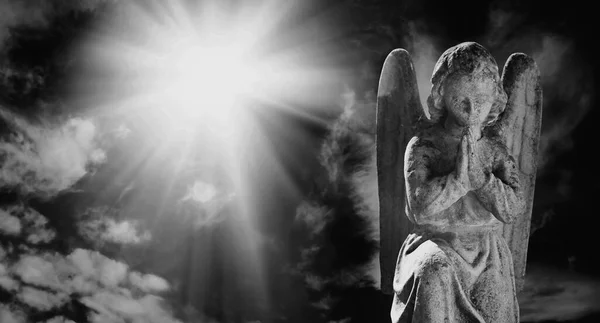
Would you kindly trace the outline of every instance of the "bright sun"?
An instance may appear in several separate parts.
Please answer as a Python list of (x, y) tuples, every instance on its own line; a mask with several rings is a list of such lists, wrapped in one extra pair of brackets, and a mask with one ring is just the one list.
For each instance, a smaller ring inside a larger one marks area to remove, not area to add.
[[(228, 46), (206, 42), (197, 41), (192, 43), (186, 42), (175, 47), (164, 56), (164, 61), (168, 63), (156, 75), (162, 81), (157, 84), (158, 101), (162, 101), (164, 111), (179, 122), (183, 124), (191, 123), (196, 125), (200, 123), (218, 127), (222, 129), (231, 118), (234, 109), (245, 104), (244, 99), (248, 97), (251, 93), (253, 81), (258, 77), (252, 69), (253, 62), (244, 59), (243, 54), (245, 49), (232, 45)], [(240, 42), (229, 39), (234, 44)]]
[(153, 14), (148, 14), (145, 3), (132, 1), (122, 3), (112, 19), (106, 23), (107, 32), (104, 41), (94, 43), (90, 51), (99, 58), (100, 67), (114, 69), (118, 75), (125, 75), (124, 80), (125, 87), (114, 91), (126, 96), (118, 100), (126, 115), (147, 124), (150, 131), (160, 130), (163, 138), (190, 137), (190, 131), (212, 129), (224, 134), (236, 126), (239, 109), (244, 109), (250, 99), (258, 97), (267, 98), (282, 90), (277, 88), (298, 71), (300, 66), (288, 60), (268, 60), (256, 53), (265, 45), (263, 36), (269, 33), (272, 27), (263, 15), (272, 14), (274, 1), (263, 7), (242, 7), (233, 12), (218, 1), (208, 2), (194, 11), (184, 5), (185, 1), (151, 1)]
[[(301, 23), (293, 19), (298, 9), (302, 15), (310, 14), (303, 1), (269, 0), (235, 1), (208, 0), (200, 1), (176, 0), (132, 0), (118, 2), (96, 35), (83, 46), (85, 57), (93, 63), (92, 71), (98, 73), (97, 79), (90, 83), (94, 86), (92, 100), (99, 98), (95, 112), (132, 133), (122, 146), (125, 157), (119, 165), (117, 189), (122, 181), (130, 181), (123, 192), (142, 183), (152, 183), (143, 189), (160, 192), (161, 201), (146, 201), (144, 196), (139, 206), (145, 210), (148, 202), (159, 204), (157, 210), (148, 210), (149, 214), (172, 215), (177, 212), (168, 208), (170, 199), (193, 200), (216, 211), (224, 201), (233, 205), (229, 211), (235, 213), (236, 225), (245, 229), (239, 237), (244, 246), (256, 246), (255, 253), (248, 253), (243, 259), (250, 270), (260, 274), (261, 256), (257, 251), (260, 244), (254, 229), (258, 201), (251, 200), (262, 188), (256, 184), (269, 177), (287, 189), (295, 189), (294, 183), (273, 151), (274, 136), (281, 136), (285, 142), (304, 144), (303, 137), (296, 138), (296, 129), (280, 126), (277, 121), (292, 116), (324, 126), (325, 122), (312, 109), (338, 105), (339, 96), (336, 92), (341, 71), (326, 67), (333, 49), (327, 46), (330, 20), (318, 15)], [(188, 193), (180, 194), (182, 184), (188, 184)], [(194, 212), (203, 220), (202, 212)]]
[(239, 114), (261, 106), (283, 109), (292, 114), (319, 122), (310, 112), (291, 107), (293, 102), (308, 104), (322, 104), (328, 93), (327, 89), (337, 82), (335, 72), (318, 67), (319, 55), (306, 55), (311, 52), (324, 54), (328, 52), (318, 38), (326, 28), (316, 28), (324, 22), (317, 19), (308, 25), (287, 32), (284, 37), (274, 37), (292, 10), (302, 7), (298, 1), (260, 0), (228, 6), (226, 1), (208, 0), (196, 3), (183, 0), (122, 1), (107, 21), (99, 39), (94, 39), (86, 49), (102, 69), (117, 76), (114, 92), (105, 94), (109, 98), (111, 111), (118, 109), (125, 118), (132, 119), (136, 126), (147, 125), (146, 130), (160, 139), (181, 139), (197, 136), (196, 131), (218, 132), (218, 136), (231, 132), (249, 119)]

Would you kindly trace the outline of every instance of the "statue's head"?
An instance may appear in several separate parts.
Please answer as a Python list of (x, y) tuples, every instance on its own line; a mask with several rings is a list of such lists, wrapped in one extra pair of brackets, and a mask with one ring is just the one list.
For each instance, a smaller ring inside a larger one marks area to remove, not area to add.
[(494, 122), (505, 107), (507, 96), (502, 86), (496, 61), (486, 49), (478, 43), (470, 42), (465, 42), (448, 49), (443, 53), (437, 62), (431, 79), (432, 89), (427, 101), (431, 121), (435, 123), (442, 122), (448, 117), (452, 117), (456, 123), (462, 126), (472, 125), (485, 126)]

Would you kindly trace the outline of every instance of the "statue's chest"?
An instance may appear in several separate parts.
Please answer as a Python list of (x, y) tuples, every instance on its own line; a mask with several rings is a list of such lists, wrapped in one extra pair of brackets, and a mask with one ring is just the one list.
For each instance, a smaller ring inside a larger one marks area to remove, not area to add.
[(451, 172), (456, 168), (457, 150), (458, 147), (444, 147), (441, 149), (441, 154), (438, 155), (436, 159), (431, 165), (431, 169), (435, 175), (443, 175), (447, 174)]
[[(431, 169), (436, 176), (445, 175), (455, 170), (456, 168), (457, 156), (459, 152), (459, 142), (443, 142), (436, 145), (437, 150), (440, 152), (432, 162), (430, 165)], [(478, 155), (481, 162), (489, 171), (492, 167), (492, 154), (493, 156), (492, 147), (486, 142), (481, 142), (478, 146), (479, 151)]]

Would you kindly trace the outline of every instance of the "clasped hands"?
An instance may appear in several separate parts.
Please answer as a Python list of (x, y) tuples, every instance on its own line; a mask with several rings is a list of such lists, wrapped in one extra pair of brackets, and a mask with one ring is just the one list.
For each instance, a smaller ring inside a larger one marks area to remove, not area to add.
[(481, 150), (473, 132), (470, 128), (462, 138), (459, 147), (456, 164), (456, 175), (459, 182), (470, 191), (479, 189), (484, 186), (488, 180), (490, 175), (482, 161)]

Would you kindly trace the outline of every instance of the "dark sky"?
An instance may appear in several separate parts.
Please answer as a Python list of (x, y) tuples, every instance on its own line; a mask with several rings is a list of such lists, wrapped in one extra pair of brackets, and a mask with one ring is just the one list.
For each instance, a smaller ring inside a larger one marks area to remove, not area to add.
[[(383, 61), (392, 48), (406, 48), (413, 56), (422, 95), (427, 92), (433, 64), (445, 49), (464, 41), (476, 41), (488, 48), (501, 67), (512, 52), (523, 52), (535, 58), (541, 71), (544, 96), (540, 165), (536, 187), (529, 252), (529, 263), (578, 275), (600, 276), (595, 199), (600, 187), (595, 157), (595, 126), (597, 118), (596, 12), (591, 2), (573, 0), (556, 6), (543, 1), (310, 1), (286, 1), (260, 20), (274, 25), (260, 39), (266, 44), (255, 51), (268, 59), (286, 58), (301, 67), (272, 94), (255, 98), (235, 117), (242, 121), (235, 130), (244, 135), (235, 148), (237, 160), (233, 169), (210, 133), (201, 124), (186, 138), (169, 138), (171, 129), (149, 109), (133, 113), (126, 107), (145, 84), (135, 69), (135, 60), (125, 61), (131, 50), (160, 38), (158, 30), (135, 24), (149, 16), (152, 28), (167, 26), (179, 7), (190, 14), (206, 14), (206, 1), (189, 1), (172, 7), (156, 1), (140, 4), (145, 16), (128, 17), (120, 1), (20, 1), (0, 0), (0, 147), (2, 222), (5, 228), (1, 233), (1, 273), (20, 287), (16, 289), (0, 286), (0, 318), (9, 316), (31, 321), (63, 316), (77, 322), (90, 322), (105, 309), (118, 317), (135, 318), (137, 308), (147, 309), (147, 321), (167, 322), (169, 316), (188, 322), (387, 322), (391, 297), (381, 294), (371, 266), (377, 258), (376, 217), (372, 211), (372, 165), (374, 95)], [(98, 281), (94, 290), (79, 291), (60, 277), (58, 286), (46, 283), (65, 270), (59, 263), (80, 263), (89, 258), (99, 269), (94, 274), (80, 268), (73, 276)], [(111, 259), (128, 266), (127, 278), (114, 278), (127, 293), (121, 293), (102, 279), (117, 277), (119, 265)], [(29, 230), (42, 237), (42, 227), (56, 233), (54, 238), (42, 243), (28, 241)], [(261, 0), (247, 2), (227, 1), (227, 14), (237, 13), (249, 3), (260, 8)], [(171, 288), (164, 292), (153, 279), (136, 280), (138, 273), (162, 276)], [(16, 273), (25, 266), (46, 268), (38, 279)], [(68, 296), (62, 299), (43, 295), (51, 304), (31, 303), (42, 292)], [(35, 225), (31, 213), (47, 218), (48, 224)], [(107, 300), (111, 297), (129, 305), (119, 310)], [(548, 321), (557, 317), (532, 315), (532, 321)], [(165, 301), (159, 307), (149, 295), (160, 295)], [(114, 58), (122, 64), (108, 65), (106, 57)], [(104, 44), (124, 45), (113, 51)]]

